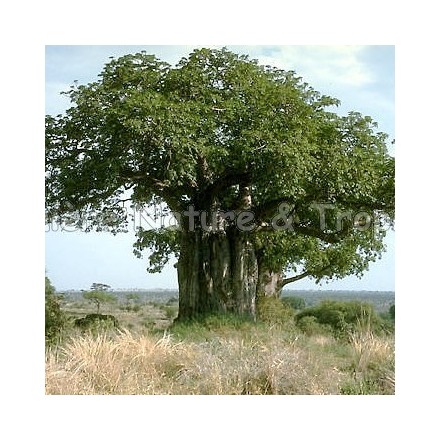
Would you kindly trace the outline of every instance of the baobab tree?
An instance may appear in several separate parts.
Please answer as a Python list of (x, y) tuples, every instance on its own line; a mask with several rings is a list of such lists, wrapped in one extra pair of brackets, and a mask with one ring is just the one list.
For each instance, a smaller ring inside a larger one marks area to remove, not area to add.
[[(377, 131), (372, 118), (353, 112), (341, 117), (331, 110), (339, 101), (314, 90), (293, 72), (260, 65), (257, 61), (225, 50), (199, 49), (173, 67), (144, 52), (113, 59), (106, 64), (97, 81), (84, 85), (75, 84), (67, 94), (73, 104), (64, 115), (46, 117), (46, 209), (48, 221), (68, 221), (85, 230), (104, 229), (117, 233), (127, 228), (129, 217), (123, 205), (129, 200), (133, 208), (140, 209), (163, 203), (175, 214), (179, 227), (148, 230), (139, 228), (135, 250), (140, 255), (145, 248), (152, 249), (150, 271), (159, 270), (172, 254), (178, 257), (179, 318), (193, 318), (204, 314), (227, 311), (253, 317), (259, 295), (277, 295), (285, 284), (307, 276), (318, 279), (362, 273), (383, 251), (384, 225), (393, 223), (394, 201), (394, 160), (387, 152), (386, 135)], [(298, 272), (293, 278), (284, 276), (286, 270)]]

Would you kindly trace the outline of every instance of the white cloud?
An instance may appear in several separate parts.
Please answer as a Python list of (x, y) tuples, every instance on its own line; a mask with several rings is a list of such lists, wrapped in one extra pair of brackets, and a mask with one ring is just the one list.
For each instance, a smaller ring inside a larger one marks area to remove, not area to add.
[(339, 86), (344, 85), (352, 87), (361, 87), (374, 82), (373, 74), (361, 60), (360, 55), (366, 46), (279, 46), (273, 48), (270, 53), (259, 57), (261, 63), (275, 66), (283, 69), (294, 70), (308, 82), (315, 84), (331, 83)]

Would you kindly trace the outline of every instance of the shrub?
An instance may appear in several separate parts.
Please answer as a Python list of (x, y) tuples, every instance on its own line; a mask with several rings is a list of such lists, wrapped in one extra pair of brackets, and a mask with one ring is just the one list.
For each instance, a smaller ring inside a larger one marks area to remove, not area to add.
[(141, 305), (137, 304), (121, 304), (119, 307), (120, 310), (124, 311), (137, 313), (141, 311), (142, 308)]
[(297, 326), (302, 332), (308, 336), (315, 335), (326, 335), (332, 333), (332, 327), (326, 324), (322, 324), (318, 322), (318, 319), (314, 316), (305, 316), (300, 320), (298, 321)]
[(173, 306), (166, 306), (164, 309), (165, 314), (167, 318), (168, 319), (172, 320), (173, 319), (177, 316), (178, 312), (178, 308)]
[(117, 320), (113, 315), (95, 314), (89, 314), (84, 317), (75, 320), (74, 325), (82, 329), (88, 329), (96, 327), (101, 328), (116, 328), (120, 325)]
[(45, 337), (47, 343), (52, 343), (56, 341), (60, 335), (66, 323), (66, 317), (60, 306), (60, 300), (56, 293), (55, 289), (46, 275), (45, 280)]
[(289, 296), (285, 297), (282, 297), (281, 300), (284, 304), (289, 306), (295, 310), (302, 310), (306, 307), (306, 303), (304, 298), (299, 297), (295, 296)]
[[(331, 300), (325, 300), (316, 306), (304, 309), (296, 315), (296, 321), (299, 328), (304, 327), (301, 321), (307, 317), (314, 317), (319, 325), (325, 325), (332, 329), (335, 336), (342, 337), (346, 337), (357, 328), (360, 322), (368, 321), (373, 331), (378, 331), (382, 329), (382, 322), (375, 313), (372, 305), (370, 304), (357, 301), (348, 301), (344, 302)], [(306, 326), (310, 327), (312, 322), (308, 322)]]
[(170, 320), (171, 320), (177, 317), (178, 313), (178, 306), (174, 304), (176, 303), (170, 303), (173, 305), (169, 305), (169, 302), (161, 304), (157, 306), (160, 310), (164, 312), (166, 318)]
[(171, 298), (167, 300), (166, 305), (177, 305), (179, 301), (178, 298), (174, 297), (171, 297)]
[(395, 321), (395, 306), (394, 304), (390, 306), (389, 311), (389, 315), (392, 321)]
[(293, 319), (293, 311), (291, 307), (283, 302), (279, 298), (267, 296), (259, 298), (257, 302), (257, 318), (264, 322), (280, 324), (285, 323)]

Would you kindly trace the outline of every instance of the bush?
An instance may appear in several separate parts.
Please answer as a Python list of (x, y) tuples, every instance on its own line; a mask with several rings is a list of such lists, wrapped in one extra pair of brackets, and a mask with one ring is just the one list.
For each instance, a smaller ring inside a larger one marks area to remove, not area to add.
[(56, 294), (55, 288), (52, 285), (48, 277), (46, 275), (45, 280), (45, 337), (47, 343), (52, 343), (56, 341), (60, 335), (62, 330), (66, 323), (66, 315), (62, 312), (59, 301), (59, 298)]
[(257, 316), (260, 321), (276, 324), (282, 324), (293, 319), (293, 311), (291, 307), (283, 302), (279, 298), (267, 296), (259, 298), (257, 302)]
[(166, 303), (166, 305), (177, 305), (179, 301), (178, 298), (174, 297), (171, 297)]
[(388, 311), (384, 312), (383, 312), (379, 315), (382, 320), (382, 327), (384, 331), (390, 333), (394, 333), (395, 329), (395, 306), (394, 304), (390, 306)]
[(119, 306), (119, 309), (123, 311), (132, 312), (136, 313), (140, 312), (142, 308), (141, 305), (137, 304), (131, 305), (133, 304), (123, 304)]
[(299, 297), (295, 296), (289, 296), (281, 298), (281, 300), (284, 304), (289, 306), (295, 310), (302, 310), (306, 307), (306, 303), (304, 298)]
[(119, 326), (118, 320), (112, 315), (97, 314), (89, 314), (82, 318), (79, 318), (74, 321), (74, 325), (79, 328), (83, 329), (98, 328), (105, 328), (103, 329), (112, 328), (118, 328)]
[(395, 306), (394, 304), (390, 306), (389, 311), (389, 315), (392, 321), (395, 321)]
[(178, 312), (178, 308), (173, 306), (166, 306), (164, 310), (167, 319), (171, 320), (177, 317)]
[(313, 323), (309, 319), (305, 324), (300, 322), (306, 318), (314, 317), (316, 324), (325, 325), (332, 329), (335, 336), (340, 337), (345, 337), (358, 328), (361, 323), (368, 322), (373, 331), (379, 331), (383, 329), (382, 322), (376, 314), (371, 304), (355, 301), (348, 301), (344, 302), (331, 300), (321, 301), (319, 305), (305, 309), (296, 315), (296, 321), (299, 328), (306, 327), (310, 329)]
[(297, 326), (302, 332), (308, 336), (315, 335), (327, 335), (332, 333), (332, 327), (328, 325), (319, 323), (315, 316), (305, 316), (300, 320), (298, 321)]

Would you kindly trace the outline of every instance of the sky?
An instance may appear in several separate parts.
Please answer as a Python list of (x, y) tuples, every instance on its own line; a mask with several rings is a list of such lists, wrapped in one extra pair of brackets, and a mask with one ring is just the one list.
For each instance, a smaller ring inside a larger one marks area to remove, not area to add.
[[(394, 138), (394, 46), (377, 45), (373, 46), (346, 45), (342, 46), (244, 46), (228, 45), (228, 49), (238, 53), (246, 54), (262, 63), (288, 70), (293, 70), (315, 89), (324, 94), (338, 98), (342, 102), (337, 111), (342, 114), (353, 110), (372, 117), (378, 124), (378, 130), (388, 134), (390, 141)], [(66, 232), (46, 225), (45, 238), (45, 260), (46, 272), (57, 290), (78, 289), (88, 289), (93, 282), (103, 282), (115, 288), (177, 288), (177, 274), (172, 262), (159, 274), (150, 274), (146, 271), (147, 259), (138, 259), (133, 255), (134, 229), (134, 224), (127, 233), (114, 236), (109, 233), (85, 233), (78, 231)], [(95, 80), (110, 56), (115, 57), (144, 50), (171, 64), (175, 64), (197, 47), (222, 47), (218, 46), (178, 46), (174, 45), (158, 46), (84, 46), (46, 46), (45, 69), (45, 113), (54, 115), (64, 112), (69, 105), (69, 100), (59, 92), (68, 90), (74, 81), (84, 84)], [(379, 261), (372, 263), (362, 278), (350, 277), (318, 285), (313, 280), (305, 279), (289, 285), (288, 289), (377, 290), (394, 290), (394, 231), (389, 231), (386, 238), (387, 250)], [(394, 155), (394, 148), (390, 143), (390, 153)]]

